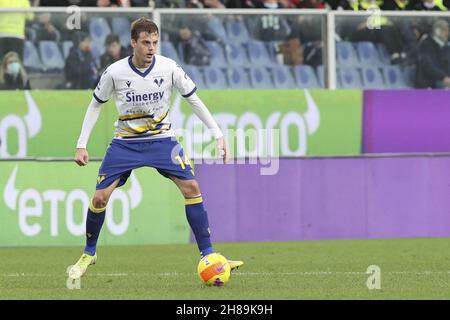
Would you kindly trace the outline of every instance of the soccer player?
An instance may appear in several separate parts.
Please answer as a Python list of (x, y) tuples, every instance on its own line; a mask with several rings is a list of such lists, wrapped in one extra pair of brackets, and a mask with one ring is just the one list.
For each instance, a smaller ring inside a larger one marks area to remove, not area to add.
[[(211, 242), (207, 213), (204, 208), (200, 188), (194, 176), (191, 165), (181, 146), (176, 139), (169, 120), (169, 107), (171, 92), (174, 87), (187, 99), (194, 112), (211, 131), (216, 139), (218, 149), (225, 163), (229, 155), (221, 130), (207, 108), (196, 94), (196, 87), (193, 82), (176, 62), (168, 58), (156, 54), (160, 32), (156, 24), (144, 17), (132, 22), (131, 33), (131, 42), (133, 49), (133, 54), (110, 65), (103, 74), (95, 90), (83, 122), (75, 156), (75, 161), (80, 167), (88, 164), (88, 153), (86, 148), (90, 134), (98, 118), (102, 106), (113, 94), (119, 116), (115, 126), (115, 135), (107, 150), (99, 171), (95, 192), (88, 209), (86, 223), (86, 244), (83, 254), (69, 272), (69, 276), (74, 279), (81, 277), (90, 265), (97, 261), (96, 245), (105, 217), (105, 210), (109, 199), (114, 189), (123, 185), (134, 169), (145, 166), (157, 169), (159, 173), (173, 181), (180, 190), (185, 199), (185, 210), (188, 222), (194, 234), (201, 256), (205, 256), (214, 252)], [(243, 262), (228, 260), (232, 269), (242, 266)]]

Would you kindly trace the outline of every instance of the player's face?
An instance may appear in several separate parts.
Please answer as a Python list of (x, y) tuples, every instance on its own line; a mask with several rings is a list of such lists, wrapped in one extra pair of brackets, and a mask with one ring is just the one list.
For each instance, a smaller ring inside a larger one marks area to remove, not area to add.
[(151, 34), (147, 32), (141, 32), (136, 42), (133, 38), (131, 42), (134, 52), (135, 57), (136, 55), (137, 60), (144, 64), (150, 64), (155, 53), (156, 54), (159, 37), (159, 34), (155, 32)]

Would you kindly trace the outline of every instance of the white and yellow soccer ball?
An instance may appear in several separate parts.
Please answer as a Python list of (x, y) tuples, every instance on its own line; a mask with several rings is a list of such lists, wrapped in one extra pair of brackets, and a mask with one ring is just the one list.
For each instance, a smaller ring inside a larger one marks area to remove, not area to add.
[(208, 285), (218, 286), (222, 286), (229, 281), (230, 277), (231, 271), (230, 265), (225, 257), (217, 253), (212, 253), (202, 258), (199, 263), (197, 268), (198, 274), (202, 282)]

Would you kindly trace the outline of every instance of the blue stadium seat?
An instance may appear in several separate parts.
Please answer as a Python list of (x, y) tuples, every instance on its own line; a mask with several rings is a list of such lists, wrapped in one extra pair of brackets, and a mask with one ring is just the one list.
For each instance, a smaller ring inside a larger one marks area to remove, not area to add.
[(205, 78), (205, 84), (208, 89), (226, 89), (228, 88), (228, 84), (224, 73), (220, 68), (216, 67), (206, 67), (203, 69)]
[(378, 51), (374, 43), (370, 42), (358, 42), (356, 45), (357, 50), (360, 62), (362, 66), (379, 66), (383, 65), (383, 63), (380, 58), (379, 55)]
[(224, 43), (228, 42), (228, 36), (226, 32), (226, 30), (223, 23), (221, 19), (217, 17), (212, 17), (207, 23), (208, 28), (213, 31), (218, 38)]
[(316, 71), (317, 79), (321, 88), (325, 88), (325, 69), (323, 65), (320, 65), (316, 67)]
[(337, 70), (337, 87), (340, 89), (346, 89), (363, 88), (360, 74), (357, 68), (351, 67), (339, 67)]
[(45, 71), (45, 68), (41, 60), (37, 50), (33, 43), (29, 41), (25, 41), (24, 48), (24, 58), (23, 62), (25, 67), (29, 70), (32, 71)]
[(389, 65), (391, 64), (390, 60), (390, 56), (384, 44), (380, 43), (379, 43), (376, 45), (380, 60), (383, 65)]
[(126, 47), (130, 46), (131, 30), (131, 25), (129, 19), (125, 17), (117, 17), (117, 16), (112, 18), (112, 28), (113, 32), (119, 36), (120, 40), (122, 46)]
[(181, 61), (177, 52), (174, 46), (171, 42), (166, 41), (162, 41), (161, 44), (161, 53), (162, 55), (172, 59), (179, 63), (181, 62)]
[(415, 82), (416, 66), (414, 65), (409, 65), (411, 66), (406, 66), (403, 71), (404, 77), (406, 84), (410, 87), (415, 87)]
[(338, 42), (337, 41), (336, 46), (337, 66), (359, 66), (360, 64), (358, 57), (352, 43), (348, 42)]
[(227, 59), (229, 65), (242, 66), (248, 66), (249, 62), (245, 48), (240, 44), (234, 43), (228, 43), (225, 48), (225, 51)]
[(45, 67), (49, 70), (61, 70), (65, 67), (65, 62), (62, 55), (56, 42), (52, 41), (39, 41), (39, 50), (42, 61)]
[(100, 57), (104, 54), (105, 50), (105, 48), (104, 44), (98, 42), (92, 41), (91, 46), (91, 52), (94, 58), (95, 59), (99, 61)]
[(379, 68), (377, 67), (362, 67), (361, 70), (364, 88), (375, 89), (380, 89), (385, 88), (385, 84)]
[(280, 41), (267, 41), (265, 42), (268, 54), (271, 61), (277, 61), (277, 57), (276, 57), (278, 50), (279, 52)]
[(218, 42), (212, 41), (207, 41), (206, 43), (208, 47), (211, 54), (210, 59), (210, 64), (217, 67), (223, 67), (227, 65), (226, 59), (225, 58), (225, 54), (223, 48)]
[(102, 17), (92, 17), (90, 21), (89, 28), (90, 35), (93, 41), (91, 42), (97, 42), (104, 46), (106, 37), (111, 33), (111, 30), (109, 25), (106, 19)]
[(249, 75), (247, 71), (244, 68), (240, 67), (229, 67), (227, 70), (228, 81), (230, 89), (250, 89), (251, 85)]
[(184, 43), (180, 42), (177, 44), (176, 51), (181, 62), (185, 62), (186, 61), (184, 57)]
[(298, 65), (300, 66), (295, 66), (293, 69), (297, 87), (302, 88), (319, 88), (320, 86), (316, 77), (314, 70), (311, 66), (307, 65)]
[(241, 43), (245, 43), (249, 41), (250, 39), (248, 30), (243, 21), (237, 20), (230, 20), (226, 22), (226, 28), (228, 36), (234, 42)]
[(68, 56), (72, 47), (73, 47), (73, 42), (71, 41), (64, 41), (62, 44), (62, 50), (64, 59), (67, 59)]
[(269, 66), (277, 63), (275, 60), (271, 60), (269, 54), (265, 45), (264, 42), (260, 41), (250, 41), (248, 44), (248, 48), (249, 58), (252, 65), (260, 65)]
[(274, 80), (275, 88), (280, 89), (293, 89), (297, 87), (296, 82), (293, 77), (292, 75), (291, 68), (287, 66), (283, 65), (279, 65), (281, 66), (274, 66), (270, 69), (272, 69), (272, 76)]
[(264, 67), (262, 67), (254, 66), (250, 68), (250, 76), (251, 84), (254, 89), (272, 89), (274, 88), (274, 84), (272, 80), (271, 76), (268, 70)]
[(387, 66), (383, 67), (383, 72), (386, 85), (387, 88), (392, 89), (408, 88), (409, 87), (405, 80), (404, 74), (403, 73), (399, 66), (395, 65), (391, 66)]
[(183, 69), (187, 74), (194, 82), (196, 84), (197, 88), (201, 89), (205, 88), (205, 84), (201, 70), (202, 69), (197, 66), (191, 65), (185, 65), (184, 64)]

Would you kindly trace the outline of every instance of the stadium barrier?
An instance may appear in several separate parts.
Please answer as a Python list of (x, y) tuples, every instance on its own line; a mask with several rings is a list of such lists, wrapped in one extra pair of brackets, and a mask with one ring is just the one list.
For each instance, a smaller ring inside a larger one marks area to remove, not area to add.
[[(376, 155), (325, 157), (281, 158), (277, 175), (260, 175), (261, 164), (197, 165), (196, 170), (209, 218), (212, 240), (220, 242), (251, 241), (271, 241), (423, 237), (447, 237), (450, 227), (448, 192), (449, 154)], [(2, 192), (0, 204), (0, 246), (39, 246), (82, 245), (84, 241), (84, 219), (90, 197), (93, 193), (99, 162), (91, 162), (87, 167), (79, 168), (73, 162), (49, 161), (18, 161), (2, 160), (0, 164), (0, 183)], [(159, 175), (155, 170), (142, 168), (135, 171), (125, 186), (115, 191), (107, 210), (106, 220), (99, 243), (105, 245), (187, 243), (193, 239), (185, 216), (183, 199), (175, 185)]]
[(450, 230), (450, 217), (448, 213), (450, 209), (448, 179), (450, 175), (449, 154), (431, 155), (398, 155), (321, 158), (280, 159), (278, 175), (262, 176), (258, 165), (208, 166), (198, 166), (197, 175), (204, 191), (204, 198), (209, 217), (213, 240), (218, 241), (280, 241), (303, 240), (391, 238), (414, 237), (448, 237)]
[[(199, 93), (225, 133), (229, 134), (228, 140), (233, 156), (238, 158), (257, 157), (273, 154), (283, 157), (348, 155), (371, 153), (434, 152), (450, 152), (450, 131), (446, 121), (450, 115), (447, 103), (450, 97), (450, 92), (445, 90), (374, 90), (360, 91), (340, 90), (306, 90), (236, 90), (230, 91), (204, 90)], [(85, 91), (50, 91), (0, 92), (0, 158), (72, 157), (86, 108), (91, 94)], [(214, 141), (185, 102), (178, 94), (172, 101), (171, 121), (188, 155), (194, 159), (207, 159), (213, 157), (213, 150), (207, 147)], [(117, 118), (114, 102), (109, 102), (104, 106), (89, 143), (90, 157), (101, 158), (113, 136), (113, 124)], [(277, 151), (271, 153), (264, 148), (268, 140), (266, 135), (275, 130), (277, 140), (273, 146)], [(249, 137), (256, 137), (253, 144), (248, 141)]]
[(450, 117), (449, 103), (450, 99), (450, 90), (416, 90), (380, 91), (368, 91), (364, 92), (363, 146), (362, 153), (387, 153), (396, 152), (400, 153), (411, 152), (450, 152), (450, 127), (447, 122)]
[[(305, 146), (304, 151), (288, 158), (281, 151), (276, 166), (276, 174), (267, 175), (261, 174), (263, 167), (271, 164), (258, 162), (248, 163), (252, 158), (226, 165), (200, 163), (196, 165), (196, 174), (200, 182), (209, 216), (214, 241), (257, 241), (402, 237), (439, 237), (448, 234), (449, 226), (447, 192), (448, 158), (447, 91), (365, 91), (363, 101), (361, 91), (273, 91), (205, 91), (200, 93), (222, 125), (244, 129), (248, 126), (265, 129), (268, 122), (275, 128), (289, 115), (296, 114), (293, 128), (286, 129), (288, 138), (283, 144)], [(73, 163), (61, 162), (55, 154), (71, 159), (81, 123), (90, 94), (86, 92), (26, 92), (1, 92), (0, 127), (1, 151), (8, 156), (19, 156), (0, 161), (0, 181), (2, 193), (0, 204), (0, 242), (2, 246), (27, 245), (77, 245), (83, 241), (84, 218), (89, 198), (93, 193), (99, 162), (94, 160), (88, 167), (80, 168)], [(176, 187), (151, 170), (139, 169), (125, 187), (115, 192), (101, 240), (103, 244), (185, 243), (189, 241), (189, 228), (185, 220), (183, 201)], [(115, 114), (114, 105), (108, 103), (93, 134), (90, 146), (91, 156), (99, 158), (110, 141)], [(175, 123), (182, 127), (195, 128), (189, 108), (175, 103), (180, 97), (175, 97), (173, 107)], [(430, 154), (361, 154), (361, 149), (365, 152), (395, 151), (438, 152)], [(18, 161), (26, 158), (44, 161)]]
[[(199, 95), (211, 111), (226, 135), (234, 157), (252, 157), (274, 154), (286, 157), (313, 155), (359, 154), (361, 147), (362, 92), (358, 90), (340, 91), (310, 90), (200, 90)], [(86, 109), (92, 94), (87, 91), (62, 91), (0, 92), (0, 158), (21, 157), (73, 157), (74, 151)], [(171, 108), (170, 119), (172, 126), (178, 133), (188, 155), (193, 159), (212, 158), (214, 148), (207, 148), (213, 142), (213, 137), (203, 130), (201, 122), (193, 113), (187, 102), (179, 95), (175, 95)], [(102, 112), (91, 136), (88, 147), (91, 157), (102, 157), (113, 136), (114, 123), (117, 119), (117, 113), (113, 100), (102, 106)], [(275, 131), (273, 147), (269, 150), (265, 149), (270, 131)], [(247, 141), (254, 136), (253, 142)]]
[[(72, 162), (60, 161), (12, 161), (2, 160), (0, 164), (0, 183), (2, 192), (0, 203), (0, 246), (47, 246), (82, 245), (84, 241), (86, 214), (90, 199), (94, 194), (97, 175), (100, 162), (92, 160), (87, 167), (80, 168)], [(189, 230), (184, 211), (184, 199), (174, 184), (167, 181), (154, 170), (137, 169), (133, 173), (124, 187), (116, 190), (111, 197), (107, 210), (105, 224), (99, 242), (104, 245), (189, 243)]]

